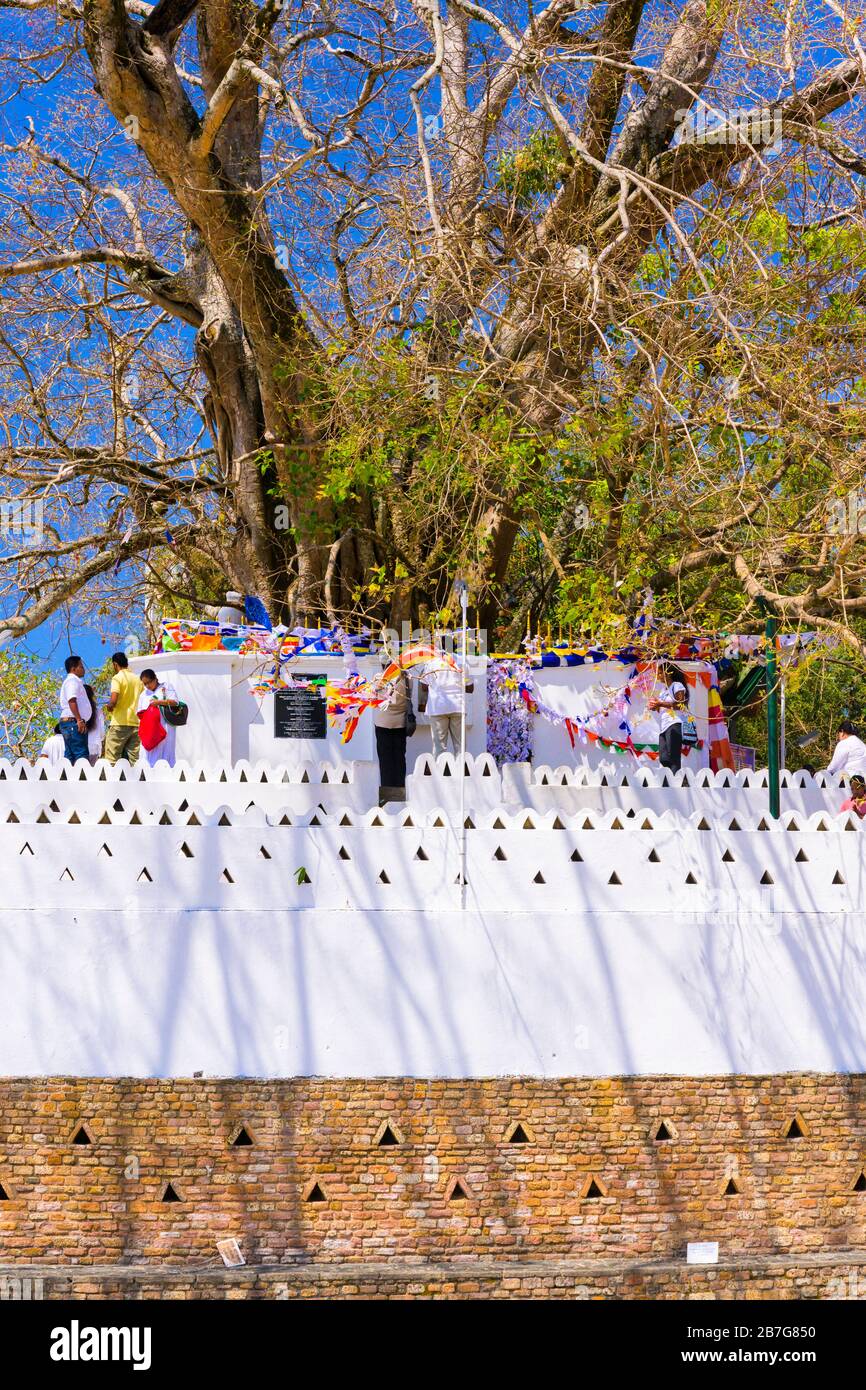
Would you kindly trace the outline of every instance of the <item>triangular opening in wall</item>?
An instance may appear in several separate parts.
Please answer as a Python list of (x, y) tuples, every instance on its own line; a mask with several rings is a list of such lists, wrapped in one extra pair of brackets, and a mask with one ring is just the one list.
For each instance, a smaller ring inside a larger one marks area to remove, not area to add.
[(564, 824), (561, 820), (557, 814), (554, 820), (551, 827), (554, 830), (563, 830), (566, 828)]
[(302, 784), (308, 784), (310, 781), (309, 775), (307, 770), (305, 769), (302, 775), (300, 780)]
[(485, 763), (482, 770), (482, 776), (487, 777), (491, 776), (491, 772), (489, 766)]
[(339, 851), (339, 858), (344, 861), (348, 861), (351, 860), (351, 855), (345, 847), (341, 845)]
[(846, 821), (843, 829), (847, 831), (853, 831), (858, 828), (849, 816), (849, 818)]
[(582, 829), (587, 830), (591, 830), (595, 828), (594, 824), (593, 824), (589, 818), (586, 818), (583, 823)]
[(505, 1141), (510, 1144), (523, 1145), (531, 1144), (533, 1140), (522, 1122), (518, 1121), (512, 1123), (506, 1132)]
[(259, 856), (264, 859), (269, 860), (273, 857), (265, 846), (261, 844), (259, 851)]
[(570, 862), (584, 862), (579, 850), (575, 848), (572, 853), (570, 857)]
[(4, 1185), (0, 1182), (0, 1202), (8, 1201), (12, 1200), (8, 1191)]
[(686, 885), (696, 886), (698, 881), (691, 871), (687, 875), (685, 881)]
[(441, 816), (437, 815), (433, 822), (433, 828), (445, 828), (445, 823), (442, 819)]
[(231, 1147), (249, 1147), (253, 1146), (254, 1142), (252, 1137), (245, 1125), (242, 1125), (231, 1142)]
[(535, 825), (530, 816), (527, 815), (526, 819), (524, 821), (522, 828), (531, 830), (536, 828)]
[(415, 824), (412, 819), (410, 814), (407, 814), (401, 823), (404, 828), (414, 828)]
[(142, 822), (138, 814), (137, 810), (134, 810), (130, 818), (129, 825), (141, 825)]
[(353, 823), (347, 813), (344, 812), (339, 822), (340, 827), (351, 827)]
[(828, 831), (829, 827), (822, 817), (817, 823), (815, 828), (819, 831)]
[(498, 815), (493, 822), (492, 828), (500, 830), (505, 830), (506, 826)]
[(60, 809), (59, 805), (57, 804), (55, 800), (52, 800), (49, 805), (49, 809), (54, 813), (59, 813)]
[(226, 773), (224, 768), (220, 773), (218, 781), (222, 783), (228, 781)]
[(291, 826), (292, 823), (290, 818), (285, 814), (283, 814), (280, 819), (279, 824), (281, 827), (286, 826)]
[(344, 768), (342, 775), (340, 779), (340, 784), (349, 784), (350, 780), (348, 773)]
[(858, 1193), (866, 1192), (866, 1171), (861, 1170), (854, 1182), (851, 1190)]
[(422, 846), (419, 846), (414, 856), (415, 860), (420, 861), (427, 862), (429, 861), (429, 857)]
[(138, 876), (137, 882), (153, 882), (152, 877), (145, 865)]
[[(49, 818), (43, 808), (37, 818), (36, 823), (39, 824), (46, 824), (50, 823)], [(8, 822), (18, 823), (18, 818), (14, 812), (10, 812), (7, 818)]]
[(653, 1137), (655, 1142), (664, 1142), (672, 1140), (673, 1136), (666, 1122), (663, 1119), (658, 1126)]
[(100, 825), (107, 825), (112, 824), (111, 817), (106, 810), (100, 817), (98, 823)]
[(376, 1146), (382, 1147), (399, 1146), (402, 1142), (402, 1135), (400, 1138), (390, 1124), (386, 1121), (383, 1128), (381, 1128), (375, 1141)]
[(609, 784), (605, 774), (603, 774), (599, 785), (606, 787), (610, 785)]
[(660, 857), (654, 847), (650, 852), (648, 856), (648, 862), (653, 863), (661, 863)]
[(107, 843), (103, 843), (97, 853), (97, 857), (105, 856), (106, 857), (113, 857), (111, 850)]
[(169, 1180), (164, 1190), (161, 1199), (162, 1203), (178, 1203), (183, 1200), (173, 1185)]
[(224, 811), (220, 817), (218, 822), (218, 826), (223, 827), (228, 827), (232, 825), (232, 821)]
[(73, 824), (80, 825), (81, 823), (80, 818), (75, 810), (73, 810), (68, 819), (68, 824)]
[(651, 821), (645, 818), (640, 827), (643, 830), (652, 830), (654, 827)]
[(432, 770), (428, 763), (425, 762), (423, 770), (423, 776), (432, 776)]
[(727, 1182), (724, 1188), (723, 1193), (724, 1196), (731, 1196), (740, 1195), (740, 1189), (736, 1181), (733, 1177), (730, 1177)]
[(770, 828), (765, 818), (763, 816), (758, 823), (756, 827), (758, 831), (769, 831)]
[(389, 885), (391, 881), (387, 874), (384, 868), (380, 873), (378, 877), (378, 881), (383, 884)]
[(700, 831), (709, 831), (711, 828), (709, 824), (703, 816), (702, 816), (696, 828)]
[(613, 871), (610, 876), (608, 880), (608, 885), (616, 885), (621, 886), (621, 881), (616, 872), (617, 871)]
[(498, 845), (493, 855), (493, 859), (500, 862), (503, 862), (507, 860), (507, 856), (501, 846)]
[(230, 884), (234, 884), (235, 881), (228, 868), (224, 868), (220, 876), (220, 881)]
[(312, 1186), (307, 1193), (304, 1199), (305, 1203), (310, 1204), (319, 1203), (323, 1203), (327, 1201), (324, 1191), (318, 1182), (314, 1182)]
[(832, 881), (832, 885), (844, 885), (845, 880), (839, 871), (837, 870), (834, 874)]
[(85, 1125), (82, 1123), (77, 1126), (72, 1136), (71, 1143), (76, 1146), (87, 1146), (93, 1143), (92, 1138)]
[(465, 1201), (469, 1200), (470, 1194), (468, 1186), (464, 1181), (459, 1178), (454, 1178), (451, 1183), (448, 1191), (446, 1195), (446, 1201), (450, 1202), (459, 1201)]
[(546, 881), (543, 876), (540, 870), (536, 874), (533, 879), (533, 883), (543, 885)]
[(800, 863), (804, 863), (809, 862), (808, 857), (805, 852), (801, 847), (797, 853), (795, 857), (795, 862)]
[(774, 879), (768, 870), (765, 870), (760, 879), (760, 884), (766, 886), (770, 886), (774, 884)]
[(26, 853), (32, 856), (35, 854), (28, 842), (25, 842), (21, 848), (19, 852), (19, 856)]
[(455, 878), (454, 883), (459, 886), (468, 886), (468, 878), (465, 878), (461, 872), (459, 872)]
[[(201, 770), (197, 780), (200, 782), (206, 782), (207, 778), (204, 770)], [(223, 780), (225, 780), (223, 776)]]
[(592, 1200), (601, 1198), (607, 1196), (607, 1190), (603, 1182), (594, 1176), (591, 1176), (585, 1184), (581, 1195), (584, 1200)]
[(740, 831), (741, 827), (735, 816), (730, 822), (728, 828), (731, 831)]
[(618, 816), (614, 818), (611, 823), (610, 828), (613, 830), (623, 830), (624, 827)]
[(74, 876), (68, 867), (65, 867), (63, 871), (60, 876), (60, 880), (61, 882), (66, 880), (70, 881), (74, 881)]
[(195, 826), (197, 827), (201, 825), (201, 823), (195, 812), (193, 811), (188, 818), (187, 823), (190, 826)]
[(179, 847), (177, 852), (179, 856), (182, 856), (186, 858), (190, 858), (194, 857), (194, 853), (186, 842), (183, 842)]
[(468, 830), (474, 829), (476, 828), (473, 821), (472, 821), (471, 817), (466, 817), (464, 824), (464, 828)]
[(321, 784), (327, 784), (331, 781), (328, 775), (327, 769), (323, 769), (320, 781), (321, 781)]
[(792, 816), (785, 828), (789, 831), (799, 831), (800, 827), (796, 820)]
[(376, 814), (370, 822), (371, 827), (383, 828), (383, 822), (379, 816)]
[(124, 807), (121, 801), (118, 798), (113, 804), (112, 809), (117, 812), (123, 812)]
[(799, 1111), (798, 1111), (790, 1121), (785, 1126), (783, 1132), (783, 1137), (787, 1140), (797, 1140), (803, 1138), (808, 1137), (809, 1131), (808, 1127)]
[(296, 871), (295, 878), (298, 885), (310, 885), (312, 881), (305, 867), (302, 867)]
[(164, 810), (159, 820), (159, 825), (169, 825), (173, 824), (171, 817), (169, 815), (167, 810)]
[(540, 781), (540, 785), (545, 786), (549, 785), (549, 780), (546, 774), (543, 774)]
[(735, 858), (730, 850), (727, 848), (722, 856), (722, 862), (727, 863), (731, 863), (735, 862)]

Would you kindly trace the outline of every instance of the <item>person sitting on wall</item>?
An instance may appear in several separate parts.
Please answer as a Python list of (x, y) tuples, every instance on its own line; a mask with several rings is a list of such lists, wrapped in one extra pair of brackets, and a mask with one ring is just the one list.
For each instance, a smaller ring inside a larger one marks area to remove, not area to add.
[(855, 775), (866, 776), (866, 744), (857, 736), (854, 724), (849, 720), (845, 720), (840, 723), (837, 733), (837, 742), (833, 757), (826, 770), (831, 775), (847, 775), (850, 779)]
[(855, 773), (850, 779), (850, 795), (841, 805), (840, 812), (854, 811), (860, 818), (866, 817), (866, 778)]
[(83, 680), (85, 669), (81, 656), (73, 654), (66, 658), (65, 665), (66, 675), (60, 690), (61, 713), (58, 727), (64, 741), (66, 758), (73, 764), (89, 758), (87, 731), (88, 721), (91, 717), (92, 709)]
[(140, 751), (140, 744), (136, 706), (142, 687), (139, 677), (128, 669), (128, 660), (124, 652), (118, 650), (111, 657), (114, 668), (109, 701), (105, 708), (110, 717), (105, 746), (105, 759), (113, 765), (121, 758), (126, 757), (131, 765), (136, 764)]
[(678, 711), (687, 706), (688, 698), (686, 688), (682, 682), (670, 679), (675, 673), (672, 667), (664, 666), (664, 676), (670, 683), (661, 687), (647, 702), (647, 708), (659, 714), (659, 764), (675, 772), (680, 770), (682, 760), (683, 730)]
[[(152, 704), (156, 704), (161, 711), (167, 707), (176, 708), (180, 702), (174, 687), (166, 682), (160, 683), (155, 672), (149, 668), (142, 671), (140, 677), (143, 689), (136, 706), (136, 711), (139, 715)], [(153, 766), (159, 761), (164, 761), (174, 767), (175, 761), (176, 728), (164, 719), (162, 721), (165, 737), (157, 746), (151, 749), (142, 748), (142, 758), (148, 765)]]

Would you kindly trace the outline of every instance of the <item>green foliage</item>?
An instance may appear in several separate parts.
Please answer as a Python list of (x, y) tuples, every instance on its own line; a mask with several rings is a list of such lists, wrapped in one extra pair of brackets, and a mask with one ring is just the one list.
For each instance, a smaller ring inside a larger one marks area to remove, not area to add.
[(568, 166), (558, 137), (553, 131), (538, 131), (532, 134), (525, 145), (515, 152), (501, 155), (496, 164), (495, 185), (518, 203), (526, 205), (539, 195), (552, 193), (562, 180)]
[(0, 652), (0, 756), (8, 758), (37, 756), (45, 739), (51, 732), (59, 715), (58, 696), (59, 678), (42, 668), (38, 661), (23, 651)]

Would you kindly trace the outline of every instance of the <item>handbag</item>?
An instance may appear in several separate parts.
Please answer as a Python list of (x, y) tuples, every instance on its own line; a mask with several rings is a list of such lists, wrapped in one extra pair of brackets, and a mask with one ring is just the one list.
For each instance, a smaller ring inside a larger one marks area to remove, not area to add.
[(173, 706), (167, 705), (162, 708), (162, 717), (166, 724), (173, 727), (182, 727), (188, 723), (189, 707), (184, 701), (179, 701)]
[(153, 751), (166, 737), (166, 732), (161, 719), (159, 707), (156, 703), (151, 703), (139, 715), (139, 735), (142, 746), (148, 751)]
[(406, 693), (407, 703), (405, 719), (405, 729), (407, 737), (411, 737), (416, 732), (417, 726), (417, 720), (411, 696), (411, 689), (407, 676), (403, 676), (406, 686)]

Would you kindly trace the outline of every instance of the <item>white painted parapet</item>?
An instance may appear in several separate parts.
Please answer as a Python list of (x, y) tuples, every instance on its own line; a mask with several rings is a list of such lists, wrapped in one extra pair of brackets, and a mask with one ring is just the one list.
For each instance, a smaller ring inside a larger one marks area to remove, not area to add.
[[(296, 778), (264, 766), (134, 769), (0, 764), (0, 1072), (7, 1075), (241, 1075), (434, 1076), (676, 1074), (866, 1071), (866, 890), (862, 827), (856, 816), (786, 808), (778, 822), (768, 818), (759, 785), (647, 787), (574, 787), (537, 768), (536, 792), (669, 793), (672, 806), (503, 806), (504, 780), (487, 759), (466, 762), (466, 826), (460, 826), (458, 770), (454, 759), (419, 769), (414, 799), (398, 809), (351, 803), (362, 788), (347, 769), (310, 764)], [(466, 883), (460, 883), (462, 834), (466, 849)]]

